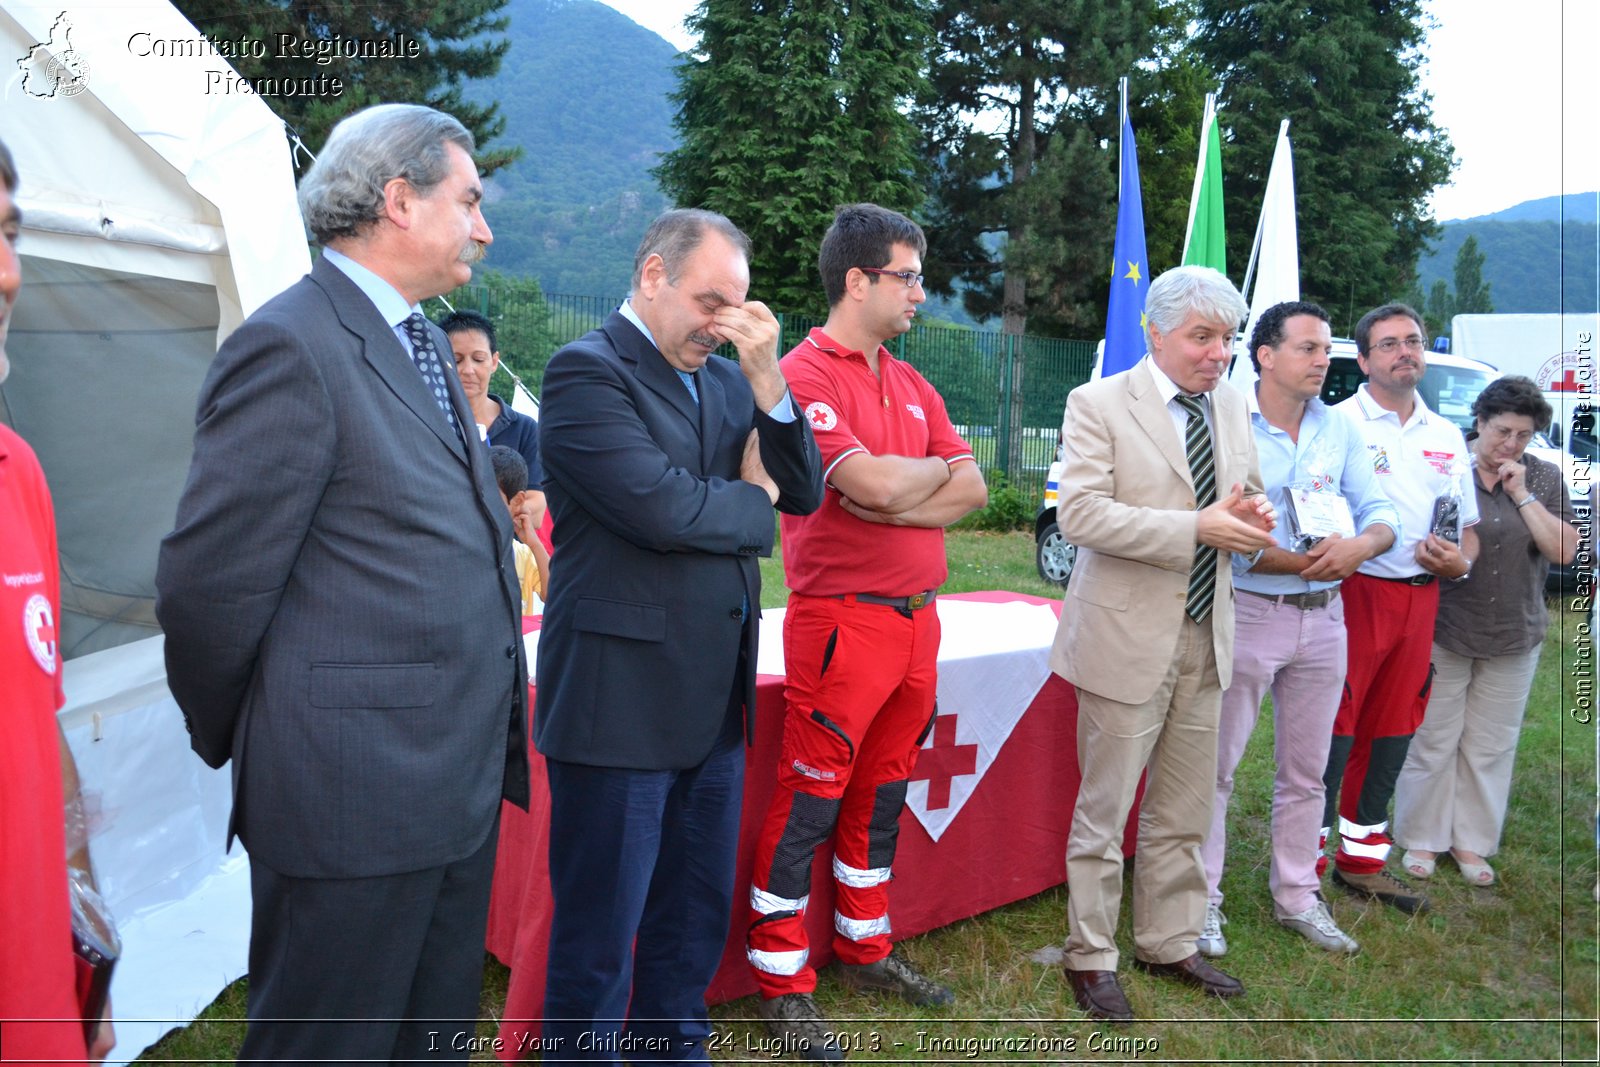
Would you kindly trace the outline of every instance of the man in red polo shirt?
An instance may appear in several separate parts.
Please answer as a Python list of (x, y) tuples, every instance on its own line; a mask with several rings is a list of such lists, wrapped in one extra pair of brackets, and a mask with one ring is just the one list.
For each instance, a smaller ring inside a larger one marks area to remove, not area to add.
[(886, 894), (909, 775), (933, 714), (940, 626), (932, 600), (947, 571), (942, 528), (987, 503), (987, 489), (969, 446), (953, 429), (941, 397), (921, 375), (882, 346), (885, 340), (907, 332), (925, 295), (920, 271), (926, 239), (914, 221), (874, 204), (841, 206), (821, 245), (819, 269), (830, 304), (829, 319), (784, 357), (780, 367), (821, 448), (827, 486), (823, 507), (807, 517), (781, 516), (783, 555), (790, 596), (784, 628), (787, 712), (776, 792), (759, 839), (753, 875), (748, 953), (763, 999), (761, 1011), (771, 1030), (810, 1060), (842, 1059), (811, 997), (816, 984), (803, 923), (815, 846), (832, 841), (836, 899), (834, 947), (842, 983), (853, 988), (887, 990), (916, 1005), (948, 1005), (954, 995), (892, 954)]
[[(0, 422), (0, 1048), (9, 1061), (85, 1062), (102, 1060), (116, 1043), (108, 1010), (87, 1041), (76, 983), (68, 877), (69, 864), (94, 888), (83, 831), (76, 768), (55, 716), (65, 699), (57, 627), (60, 618), (59, 569), (53, 505), (39, 462), (31, 448), (7, 425)], [(19, 177), (9, 149), (0, 141), (0, 383), (11, 369), (5, 349), (10, 317), (23, 280), (17, 244), (23, 219), (14, 199)], [(74, 805), (80, 808), (73, 820), (79, 826), (69, 847), (66, 812)]]

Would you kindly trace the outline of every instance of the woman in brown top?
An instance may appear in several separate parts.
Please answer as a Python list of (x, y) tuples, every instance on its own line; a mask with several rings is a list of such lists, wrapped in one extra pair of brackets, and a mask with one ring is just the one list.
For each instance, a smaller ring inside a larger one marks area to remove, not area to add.
[(1570, 563), (1579, 545), (1569, 498), (1559, 467), (1524, 453), (1536, 427), (1549, 425), (1551, 409), (1533, 380), (1515, 375), (1493, 381), (1474, 402), (1476, 429), (1470, 444), (1476, 475), (1480, 554), (1466, 577), (1442, 585), (1432, 655), (1434, 671), (1431, 696), (1423, 721), (1412, 741), (1395, 792), (1395, 839), (1406, 847), (1402, 865), (1413, 877), (1431, 876), (1438, 854), (1448, 849), (1468, 884), (1488, 887), (1497, 876), (1485, 859), (1498, 851), (1521, 723), (1548, 621), (1543, 592), (1550, 562)]

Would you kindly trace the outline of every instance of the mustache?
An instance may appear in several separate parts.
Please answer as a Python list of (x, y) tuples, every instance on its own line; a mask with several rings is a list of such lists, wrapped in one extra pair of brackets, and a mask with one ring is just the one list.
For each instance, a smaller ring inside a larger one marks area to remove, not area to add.
[(464, 247), (458, 257), (459, 262), (469, 265), (477, 264), (485, 259), (487, 254), (487, 246), (481, 242), (471, 241)]
[(722, 339), (712, 334), (703, 332), (690, 334), (688, 340), (695, 344), (704, 346), (708, 348), (714, 349), (718, 347), (723, 343)]

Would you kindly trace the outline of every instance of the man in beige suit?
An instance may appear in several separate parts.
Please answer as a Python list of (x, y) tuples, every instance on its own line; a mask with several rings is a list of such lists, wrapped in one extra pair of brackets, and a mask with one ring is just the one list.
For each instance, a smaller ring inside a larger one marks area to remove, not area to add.
[(1080, 549), (1051, 658), (1052, 669), (1076, 685), (1079, 706), (1078, 753), (1082, 776), (1067, 852), (1069, 933), (1065, 969), (1079, 1005), (1093, 1018), (1127, 1021), (1133, 1014), (1116, 978), (1118, 951), (1114, 939), (1121, 897), (1123, 832), (1141, 772), (1150, 772), (1140, 816), (1133, 894), (1135, 966), (1224, 998), (1243, 994), (1243, 985), (1206, 962), (1195, 949), (1206, 908), (1206, 879), (1200, 850), (1211, 819), (1220, 695), (1231, 674), (1234, 616), (1229, 552), (1256, 553), (1270, 545), (1275, 518), (1262, 487), (1244, 398), (1221, 382), (1246, 305), (1226, 277), (1206, 267), (1179, 267), (1156, 278), (1145, 301), (1149, 355), (1127, 372), (1081, 386), (1069, 395), (1063, 430), (1065, 458), (1058, 517), (1064, 536)]

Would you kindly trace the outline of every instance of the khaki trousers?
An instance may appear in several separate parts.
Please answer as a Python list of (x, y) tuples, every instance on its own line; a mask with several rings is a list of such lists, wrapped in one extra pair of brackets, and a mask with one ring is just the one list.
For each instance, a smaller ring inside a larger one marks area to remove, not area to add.
[(1210, 619), (1199, 625), (1185, 618), (1176, 653), (1150, 701), (1136, 705), (1113, 701), (1078, 688), (1078, 756), (1082, 775), (1067, 850), (1069, 936), (1066, 945), (1066, 967), (1077, 970), (1115, 970), (1120, 957), (1115, 942), (1122, 887), (1124, 829), (1142, 771), (1150, 773), (1140, 810), (1133, 888), (1133, 924), (1135, 956), (1148, 962), (1173, 963), (1194, 954), (1208, 899), (1201, 849), (1210, 825), (1215, 792), (1220, 694)]
[(1430, 701), (1409, 749), (1395, 789), (1395, 840), (1404, 847), (1436, 852), (1457, 848), (1489, 857), (1498, 851), (1508, 800), (1516, 748), (1540, 649), (1482, 659), (1467, 658), (1434, 644), (1432, 654), (1435, 672)]

